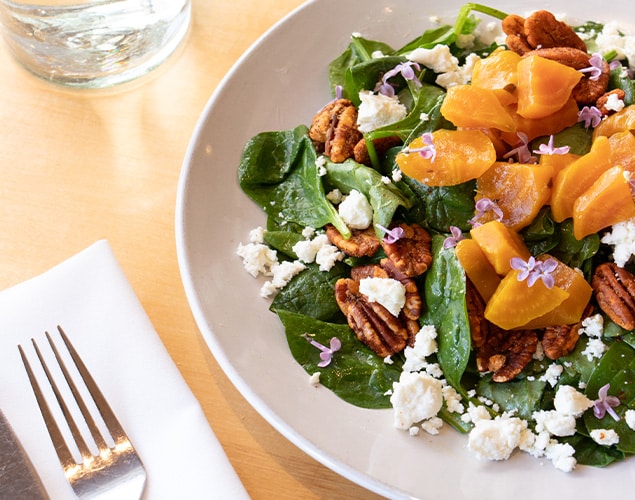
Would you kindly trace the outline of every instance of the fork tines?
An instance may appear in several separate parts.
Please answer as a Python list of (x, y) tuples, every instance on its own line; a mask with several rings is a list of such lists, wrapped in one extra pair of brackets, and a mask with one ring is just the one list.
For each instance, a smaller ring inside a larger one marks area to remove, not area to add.
[(52, 352), (70, 392), (66, 397), (74, 399), (97, 449), (97, 454), (92, 452), (78, 427), (61, 390), (37, 342), (32, 340), (37, 359), (47, 379), (53, 394), (74, 441), (81, 456), (81, 460), (76, 460), (50, 408), (43, 390), (23, 348), (19, 345), (19, 351), (41, 412), (61, 464), (71, 485), (80, 498), (97, 490), (102, 492), (121, 487), (121, 483), (127, 483), (125, 489), (139, 490), (131, 497), (139, 498), (145, 483), (145, 471), (132, 445), (103, 395), (62, 328), (58, 326), (59, 335), (99, 413), (110, 436), (104, 436), (92, 415), (71, 375), (55, 342), (49, 332), (45, 333)]

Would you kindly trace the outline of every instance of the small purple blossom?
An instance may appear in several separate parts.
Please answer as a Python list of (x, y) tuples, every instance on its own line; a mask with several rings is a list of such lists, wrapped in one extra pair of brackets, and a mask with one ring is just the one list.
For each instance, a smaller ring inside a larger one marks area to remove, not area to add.
[(463, 239), (463, 235), (461, 229), (455, 226), (449, 226), (451, 236), (446, 237), (443, 243), (443, 249), (447, 249), (455, 247), (458, 243), (460, 241)]
[(628, 184), (629, 182), (630, 191), (632, 196), (635, 197), (635, 177), (629, 177)]
[(495, 202), (488, 198), (482, 198), (477, 200), (475, 204), (476, 213), (474, 217), (467, 222), (474, 227), (478, 227), (481, 223), (479, 221), (484, 215), (488, 213), (493, 212), (496, 220), (500, 221), (503, 219), (504, 215), (501, 209)]
[(406, 61), (395, 66), (395, 67), (384, 74), (381, 80), (376, 86), (375, 91), (391, 97), (395, 95), (394, 87), (388, 83), (389, 79), (399, 74), (406, 80), (411, 81), (418, 87), (422, 86), (415, 73), (415, 69), (419, 72), (421, 68), (419, 64), (413, 61)]
[(537, 162), (537, 158), (531, 154), (528, 144), (529, 142), (528, 137), (525, 133), (521, 132), (516, 132), (519, 139), (514, 148), (504, 155), (504, 159), (507, 159), (517, 155), (518, 161), (519, 163), (528, 164), (535, 163)]
[(426, 132), (421, 136), (422, 140), (425, 145), (421, 147), (415, 148), (411, 148), (407, 147), (402, 151), (405, 153), (419, 153), (423, 158), (432, 160), (430, 162), (434, 162), (436, 155), (436, 149), (435, 147), (432, 133)]
[(622, 65), (620, 61), (616, 59), (616, 60), (611, 61), (609, 64), (609, 69), (612, 71), (622, 67)]
[(540, 144), (539, 149), (532, 152), (543, 155), (560, 155), (567, 154), (570, 150), (569, 146), (566, 146), (554, 148), (554, 137), (552, 134), (549, 139), (548, 144)]
[(596, 418), (601, 419), (604, 417), (607, 412), (615, 421), (619, 421), (621, 419), (613, 409), (613, 408), (619, 406), (620, 402), (619, 398), (615, 396), (609, 396), (608, 391), (610, 387), (610, 384), (606, 384), (598, 390), (598, 399), (594, 402), (593, 411)]
[(589, 79), (594, 81), (598, 80), (602, 73), (604, 68), (604, 61), (601, 55), (595, 52), (590, 58), (589, 62), (591, 66), (579, 70), (580, 72), (589, 74)]
[(309, 334), (305, 333), (303, 336), (309, 343), (320, 350), (320, 355), (321, 361), (316, 365), (319, 367), (325, 367), (329, 365), (332, 360), (333, 354), (341, 348), (341, 341), (336, 337), (331, 337), (329, 347), (325, 346), (311, 338)]
[(389, 244), (393, 244), (405, 236), (405, 232), (403, 228), (399, 226), (397, 226), (391, 229), (382, 226), (378, 224), (374, 225), (385, 233), (383, 240)]
[(526, 280), (529, 287), (533, 286), (540, 278), (546, 287), (550, 289), (556, 284), (552, 274), (558, 266), (557, 260), (550, 258), (543, 261), (538, 261), (531, 255), (527, 261), (519, 257), (513, 257), (510, 261), (511, 268), (520, 272), (517, 277), (518, 281), (522, 281)]
[(594, 128), (598, 126), (602, 119), (602, 113), (597, 107), (593, 106), (585, 106), (578, 112), (578, 122), (583, 122), (586, 129), (590, 128), (588, 127)]

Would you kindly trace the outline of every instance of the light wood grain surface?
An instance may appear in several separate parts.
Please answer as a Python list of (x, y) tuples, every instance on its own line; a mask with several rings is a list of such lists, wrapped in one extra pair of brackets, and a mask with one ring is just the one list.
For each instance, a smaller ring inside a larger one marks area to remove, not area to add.
[[(337, 475), (296, 448), (259, 416), (234, 388), (208, 351), (193, 320), (180, 280), (175, 247), (174, 218), (177, 184), (185, 151), (197, 120), (216, 85), (244, 51), (273, 24), (301, 4), (301, 0), (194, 0), (191, 32), (179, 52), (153, 74), (127, 86), (104, 92), (66, 90), (35, 78), (14, 61), (0, 42), (0, 233), (0, 288), (4, 289), (43, 272), (102, 238), (108, 239), (127, 276), (171, 356), (201, 404), (210, 423), (250, 495), (255, 499), (342, 499), (375, 498), (373, 494)], [(211, 492), (200, 492), (203, 499)]]

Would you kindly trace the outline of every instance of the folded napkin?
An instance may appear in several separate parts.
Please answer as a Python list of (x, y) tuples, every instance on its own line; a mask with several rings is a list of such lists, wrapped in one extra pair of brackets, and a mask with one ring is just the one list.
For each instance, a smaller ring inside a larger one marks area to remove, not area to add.
[(58, 325), (62, 326), (99, 385), (143, 461), (148, 475), (144, 499), (204, 498), (249, 498), (196, 400), (166, 351), (106, 241), (99, 242), (40, 276), (1, 292), (0, 299), (0, 405), (40, 476), (49, 495), (57, 500), (73, 498), (72, 490), (66, 481), (24, 370), (17, 346), (21, 343), (28, 355), (33, 355), (31, 338), (35, 338), (39, 345), (46, 346), (45, 331), (56, 334)]

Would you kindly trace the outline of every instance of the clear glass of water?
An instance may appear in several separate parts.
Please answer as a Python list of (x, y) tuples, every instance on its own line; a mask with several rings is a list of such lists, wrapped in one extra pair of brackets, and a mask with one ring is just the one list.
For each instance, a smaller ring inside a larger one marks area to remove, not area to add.
[(147, 73), (162, 63), (179, 45), (187, 33), (191, 16), (191, 0), (0, 0), (0, 22), (5, 40), (12, 53), (29, 71), (47, 80), (67, 86), (82, 88), (103, 88), (130, 81)]

